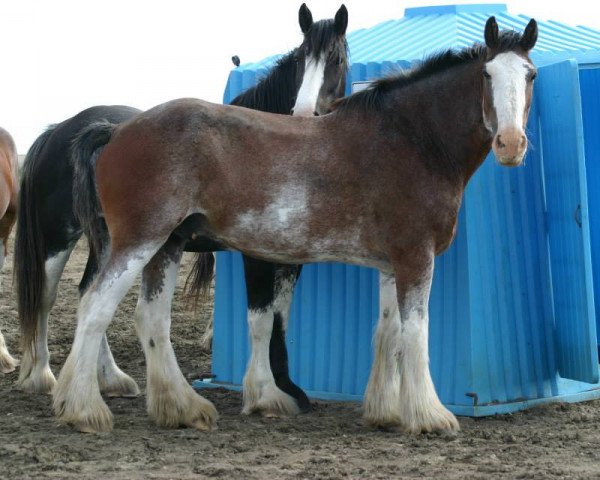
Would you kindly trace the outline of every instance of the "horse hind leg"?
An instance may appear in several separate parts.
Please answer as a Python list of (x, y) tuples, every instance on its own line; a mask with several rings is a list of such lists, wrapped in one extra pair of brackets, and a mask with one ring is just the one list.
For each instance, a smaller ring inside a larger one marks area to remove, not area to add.
[(252, 351), (244, 381), (244, 414), (258, 413), (268, 417), (276, 417), (282, 415), (295, 415), (310, 408), (310, 404), (304, 392), (289, 379), (285, 341), (285, 329), (294, 286), (297, 278), (297, 267), (272, 264), (244, 257), (245, 272), (248, 298), (248, 321), (252, 346)]
[(77, 240), (77, 239), (65, 243), (66, 248), (46, 258), (44, 265), (44, 284), (40, 311), (36, 312), (37, 322), (35, 342), (23, 344), (23, 355), (18, 384), (21, 390), (30, 393), (50, 394), (55, 385), (56, 381), (49, 364), (50, 356), (48, 346), (48, 321), (51, 310), (55, 303), (59, 281)]
[(141, 288), (136, 311), (136, 325), (139, 338), (145, 354), (147, 366), (147, 406), (149, 414), (159, 426), (170, 428), (186, 426), (202, 430), (214, 429), (218, 414), (213, 404), (194, 391), (185, 378), (179, 367), (170, 341), (171, 303), (184, 244), (182, 240), (172, 236), (152, 259), (143, 271)]
[(136, 277), (160, 247), (160, 243), (152, 242), (135, 246), (126, 250), (113, 251), (108, 261), (101, 269), (95, 282), (81, 299), (78, 314), (78, 322), (72, 349), (62, 369), (53, 392), (53, 409), (60, 420), (73, 426), (83, 432), (111, 431), (112, 427), (112, 414), (103, 400), (99, 390), (97, 366), (103, 337), (119, 303), (133, 284)]
[[(109, 397), (124, 397), (129, 398), (138, 396), (140, 392), (138, 385), (131, 377), (126, 374), (117, 366), (109, 346), (106, 334), (103, 335), (98, 361), (98, 380), (101, 393)], [(83, 296), (98, 273), (99, 258), (102, 254), (98, 254), (89, 241), (89, 254), (84, 273), (79, 285), (79, 290), (80, 296)], [(108, 251), (107, 246), (109, 242), (108, 235), (96, 244), (102, 245), (102, 251)]]

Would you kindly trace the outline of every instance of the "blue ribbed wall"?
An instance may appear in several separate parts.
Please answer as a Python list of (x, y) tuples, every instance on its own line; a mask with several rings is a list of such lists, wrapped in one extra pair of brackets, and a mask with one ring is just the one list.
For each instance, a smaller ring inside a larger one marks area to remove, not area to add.
[[(585, 256), (563, 258), (563, 252), (578, 247), (562, 245), (561, 230), (571, 231), (576, 220), (571, 214), (563, 218), (547, 195), (555, 195), (544, 168), (544, 115), (546, 111), (537, 92), (528, 127), (530, 147), (524, 168), (510, 169), (499, 166), (491, 155), (469, 183), (460, 214), (456, 240), (446, 254), (437, 258), (430, 303), (430, 350), (432, 375), (441, 400), (458, 413), (479, 415), (507, 411), (544, 398), (588, 398), (598, 394), (597, 385), (566, 380), (557, 375), (563, 367), (575, 378), (592, 373), (596, 358), (582, 342), (594, 313), (567, 315), (571, 311), (584, 312), (595, 300), (579, 295), (592, 266), (586, 264)], [(305, 266), (296, 290), (288, 335), (291, 377), (307, 390), (333, 397), (338, 393), (350, 399), (362, 395), (369, 373), (372, 353), (371, 339), (378, 312), (378, 283), (375, 271), (351, 266), (326, 264)], [(440, 48), (465, 46), (480, 40), (487, 15), (495, 14), (502, 28), (523, 29), (530, 17), (509, 15), (504, 6), (492, 5), (436, 7), (435, 14), (429, 9), (408, 9), (404, 18), (381, 23), (373, 28), (349, 33), (352, 64), (348, 80), (348, 93), (353, 82), (372, 80), (409, 66), (411, 61)], [(249, 348), (246, 321), (246, 308), (241, 259), (238, 254), (218, 254), (213, 370), (220, 382), (239, 384), (243, 379)], [(589, 217), (592, 246), (600, 243), (600, 188), (592, 186), (600, 176), (600, 110), (598, 70), (581, 70), (581, 86), (590, 201)], [(533, 56), (538, 66), (571, 57), (584, 61), (600, 62), (600, 33), (583, 27), (571, 27), (554, 22), (540, 22), (540, 37)], [(225, 95), (225, 103), (254, 84), (278, 56), (253, 64), (246, 64), (232, 71)], [(592, 250), (596, 296), (600, 294), (600, 249)], [(582, 287), (552, 277), (558, 270), (580, 276)], [(571, 204), (554, 203), (568, 212)], [(570, 259), (578, 258), (575, 270)], [(575, 365), (580, 359), (587, 367)], [(567, 331), (565, 338), (557, 333)]]
[[(585, 152), (588, 186), (587, 190), (588, 196), (588, 210), (592, 251), (591, 249), (595, 297), (597, 300), (595, 304), (596, 312), (597, 332), (600, 332), (600, 68), (596, 65), (592, 68), (584, 68), (579, 71), (581, 88), (583, 123), (585, 142)], [(600, 337), (597, 342), (600, 346)]]

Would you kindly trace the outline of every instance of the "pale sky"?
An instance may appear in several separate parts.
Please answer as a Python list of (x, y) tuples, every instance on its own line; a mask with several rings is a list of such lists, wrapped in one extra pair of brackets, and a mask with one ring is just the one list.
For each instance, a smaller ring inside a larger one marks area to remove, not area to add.
[[(221, 103), (228, 74), (233, 66), (230, 59), (236, 53), (244, 63), (259, 60), (267, 56), (288, 51), (298, 45), (302, 39), (296, 15), (303, 0), (209, 0), (103, 0), (91, 2), (86, 0), (0, 0), (0, 48), (3, 56), (0, 79), (0, 125), (9, 130), (17, 142), (19, 153), (24, 154), (34, 140), (49, 124), (59, 122), (90, 106), (102, 104), (123, 104), (145, 109), (168, 100), (189, 96)], [(510, 13), (530, 15), (543, 20), (554, 20), (573, 25), (585, 25), (600, 30), (600, 14), (592, 1), (551, 2), (547, 0), (506, 1)], [(392, 18), (401, 18), (406, 7), (464, 3), (503, 3), (498, 1), (388, 0), (343, 0), (349, 11), (349, 31), (370, 26)], [(332, 17), (341, 4), (340, 0), (306, 0), (315, 20)]]

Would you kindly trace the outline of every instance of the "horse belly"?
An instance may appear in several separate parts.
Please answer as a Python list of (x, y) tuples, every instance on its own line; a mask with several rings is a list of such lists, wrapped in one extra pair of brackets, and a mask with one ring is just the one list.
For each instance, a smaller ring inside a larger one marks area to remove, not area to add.
[(360, 241), (360, 233), (350, 228), (344, 231), (333, 230), (315, 231), (303, 211), (293, 209), (289, 205), (283, 208), (267, 209), (261, 212), (249, 211), (238, 216), (234, 226), (219, 236), (221, 240), (232, 248), (254, 257), (280, 263), (291, 263), (295, 264), (319, 262), (341, 262), (381, 268), (388, 263), (381, 256), (369, 251)]

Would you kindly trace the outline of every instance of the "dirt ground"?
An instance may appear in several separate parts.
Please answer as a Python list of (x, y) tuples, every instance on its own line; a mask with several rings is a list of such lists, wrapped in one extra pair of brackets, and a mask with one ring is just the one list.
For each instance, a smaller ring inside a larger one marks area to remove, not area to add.
[[(166, 430), (156, 427), (146, 416), (144, 394), (135, 399), (106, 399), (114, 415), (114, 431), (106, 434), (81, 434), (60, 423), (52, 416), (49, 396), (24, 394), (13, 387), (19, 372), (0, 376), (0, 478), (99, 478), (166, 479), (219, 477), (228, 478), (416, 478), (473, 479), (502, 478), (541, 479), (600, 478), (600, 401), (575, 405), (555, 404), (516, 414), (478, 419), (460, 418), (461, 432), (456, 435), (429, 435), (415, 436), (372, 430), (363, 425), (359, 405), (350, 403), (318, 402), (311, 413), (294, 418), (272, 419), (241, 415), (241, 394), (222, 390), (211, 390), (204, 393), (217, 407), (221, 415), (218, 431), (203, 433), (188, 429)], [(61, 282), (58, 299), (50, 323), (50, 347), (53, 371), (57, 374), (71, 346), (77, 302), (77, 285), (86, 259), (86, 249), (80, 245), (73, 254)], [(210, 371), (210, 352), (200, 348), (199, 339), (213, 307), (207, 304), (197, 316), (186, 310), (179, 295), (174, 302), (172, 337), (180, 367), (189, 380)], [(123, 303), (108, 333), (116, 362), (138, 382), (143, 392), (145, 384), (145, 362), (133, 328), (132, 318), (136, 299), (134, 289)], [(0, 326), (11, 352), (18, 353), (17, 318), (14, 296), (10, 288), (12, 271), (7, 261), (3, 276), (0, 310)], [(186, 256), (179, 281), (182, 286), (190, 258)]]

